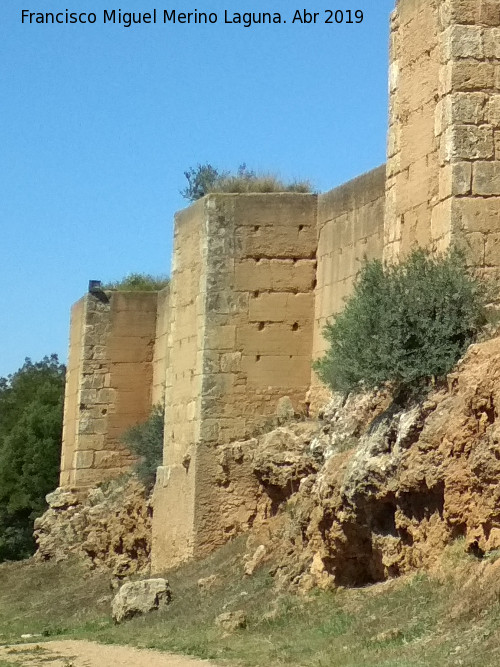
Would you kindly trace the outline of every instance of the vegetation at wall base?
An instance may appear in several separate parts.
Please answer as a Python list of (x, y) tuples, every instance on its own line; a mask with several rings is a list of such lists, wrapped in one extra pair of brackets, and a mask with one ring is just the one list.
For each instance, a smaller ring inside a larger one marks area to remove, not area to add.
[(308, 193), (314, 191), (309, 181), (293, 181), (289, 183), (284, 182), (274, 174), (263, 173), (259, 174), (247, 168), (246, 164), (241, 164), (235, 174), (225, 171), (220, 171), (208, 163), (203, 165), (199, 164), (195, 167), (183, 172), (189, 184), (180, 192), (182, 196), (192, 202), (197, 200), (210, 193), (232, 193), (236, 194), (251, 193), (276, 193), (285, 192)]
[[(246, 536), (226, 545), (205, 559), (192, 561), (166, 574), (173, 592), (172, 603), (163, 610), (116, 625), (111, 620), (109, 574), (100, 569), (91, 571), (75, 560), (0, 564), (0, 644), (19, 644), (24, 633), (43, 635), (34, 641), (43, 647), (46, 639), (83, 639), (188, 654), (214, 660), (216, 664), (246, 667), (278, 666), (297, 667), (449, 667), (456, 665), (498, 667), (500, 604), (497, 561), (485, 562), (466, 554), (464, 541), (460, 540), (448, 547), (437, 569), (430, 574), (419, 573), (363, 588), (316, 591), (298, 596), (276, 590), (268, 563), (251, 577), (243, 576)], [(245, 610), (248, 627), (224, 637), (215, 626), (215, 618), (223, 611)], [(219, 578), (209, 593), (203, 592), (196, 582), (215, 573)]]
[(352, 296), (347, 300), (345, 308), (323, 331), (329, 346), (326, 354), (313, 365), (322, 381), (335, 391), (347, 393), (380, 387), (389, 384), (394, 387), (396, 397), (408, 397), (422, 389), (434, 378), (445, 376), (453, 367), (476, 337), (486, 321), (486, 290), (484, 284), (467, 271), (463, 254), (454, 248), (444, 255), (434, 256), (425, 250), (415, 248), (403, 263), (385, 266), (378, 260), (365, 262), (355, 284)]
[(147, 490), (151, 490), (154, 485), (156, 477), (156, 469), (162, 463), (163, 449), (164, 421), (165, 415), (163, 406), (159, 405), (153, 407), (150, 415), (147, 420), (128, 429), (122, 437), (123, 442), (138, 459), (134, 469), (138, 477), (145, 486)]
[(42, 514), (46, 508), (45, 496), (56, 488), (58, 484), (62, 428), (65, 370), (64, 365), (60, 364), (55, 354), (36, 363), (26, 360), (22, 368), (7, 378), (0, 378), (0, 561), (26, 558), (34, 553), (33, 526), (34, 519)]
[(161, 276), (155, 276), (150, 274), (136, 273), (131, 273), (120, 280), (108, 283), (102, 286), (102, 290), (119, 291), (159, 291), (165, 288), (169, 283), (168, 277), (160, 275)]

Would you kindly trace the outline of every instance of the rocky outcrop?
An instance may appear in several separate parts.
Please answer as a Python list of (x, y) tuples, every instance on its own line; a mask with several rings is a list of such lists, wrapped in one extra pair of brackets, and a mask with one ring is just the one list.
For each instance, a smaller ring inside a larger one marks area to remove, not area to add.
[[(424, 400), (402, 409), (392, 404), (389, 394), (380, 393), (333, 399), (317, 420), (299, 420), (284, 408), (280, 427), (243, 442), (234, 442), (219, 449), (217, 485), (221, 518), (227, 523), (226, 538), (249, 531), (244, 571), (247, 577), (271, 562), (277, 584), (305, 591), (314, 586), (361, 585), (390, 578), (414, 569), (431, 567), (439, 558), (445, 546), (460, 536), (467, 550), (478, 557), (500, 548), (500, 337), (473, 346), (444, 384), (434, 389)], [(39, 550), (36, 558), (62, 557), (72, 552), (84, 556), (93, 565), (111, 567), (117, 579), (148, 569), (151, 509), (141, 487), (133, 480), (125, 486), (111, 485), (109, 491), (94, 490), (83, 500), (70, 491), (58, 491), (47, 498), (51, 509), (35, 524)], [(208, 593), (213, 578), (199, 583)]]
[(46, 513), (35, 522), (35, 536), (38, 547), (35, 558), (39, 560), (60, 559), (75, 555), (85, 560), (93, 567), (105, 567), (109, 569), (116, 583), (130, 575), (148, 572), (151, 541), (151, 506), (143, 485), (133, 477), (122, 483), (115, 481), (81, 495), (60, 488), (46, 497), (49, 507)]
[[(278, 579), (306, 589), (316, 585), (360, 585), (386, 579), (416, 568), (428, 567), (435, 563), (445, 546), (458, 537), (463, 537), (467, 550), (479, 557), (500, 547), (500, 339), (497, 338), (471, 347), (445, 386), (435, 390), (427, 399), (402, 411), (391, 405), (372, 420), (365, 433), (359, 432), (345, 451), (336, 450), (323, 441), (319, 448), (325, 459), (319, 471), (303, 478), (298, 491), (289, 498), (287, 505), (289, 519), (280, 544), (275, 542), (275, 550), (284, 554), (276, 572)], [(332, 404), (324, 415), (324, 430), (334, 432), (331, 441), (337, 441), (336, 424), (357, 421), (360, 414), (356, 406)]]
[(123, 585), (115, 596), (112, 602), (112, 616), (115, 623), (119, 623), (138, 615), (143, 615), (166, 606), (171, 601), (171, 593), (168, 581), (162, 578), (155, 578), (146, 580), (130, 582)]

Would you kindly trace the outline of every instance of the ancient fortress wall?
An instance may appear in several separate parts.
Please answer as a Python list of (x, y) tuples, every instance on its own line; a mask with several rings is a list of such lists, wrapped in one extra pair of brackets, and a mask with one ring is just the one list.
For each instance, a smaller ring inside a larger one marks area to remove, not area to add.
[(174, 263), (171, 281), (170, 322), (170, 362), (167, 377), (164, 465), (159, 469), (155, 495), (155, 519), (153, 523), (154, 567), (164, 562), (175, 563), (191, 556), (205, 553), (227, 539), (227, 517), (213, 510), (220, 505), (216, 449), (221, 445), (250, 436), (275, 414), (278, 400), (287, 394), (298, 411), (303, 410), (309, 385), (313, 322), (313, 294), (316, 270), (316, 196), (291, 194), (263, 195), (209, 195), (176, 217)]
[(89, 293), (73, 307), (71, 326), (68, 376), (67, 380), (60, 485), (81, 488), (92, 486), (129, 469), (134, 459), (120, 441), (120, 436), (130, 426), (145, 419), (149, 413), (151, 403), (153, 350), (156, 331), (157, 293), (109, 292), (99, 294)]
[(437, 231), (432, 232), (432, 217), (434, 208), (438, 202), (439, 170), (439, 146), (435, 134), (435, 115), (439, 97), (440, 60), (440, 8), (443, 4), (441, 0), (401, 0), (391, 18), (389, 78), (389, 121), (387, 155), (387, 193), (384, 240), (384, 252), (387, 259), (394, 259), (407, 252), (414, 245), (428, 246), (433, 238), (438, 236)]
[[(123, 293), (89, 294), (73, 306), (67, 382), (60, 485), (82, 489), (123, 472), (133, 460), (119, 440), (126, 427), (145, 419), (152, 405), (165, 400), (164, 464), (159, 468), (154, 495), (153, 569), (157, 570), (209, 551), (240, 530), (251, 518), (251, 489), (242, 482), (243, 493), (224, 486), (224, 463), (221, 452), (227, 443), (246, 439), (270, 422), (280, 398), (288, 395), (297, 413), (315, 409), (328, 397), (311, 371), (311, 362), (325, 351), (322, 330), (327, 320), (341, 309), (364, 257), (397, 261), (416, 245), (442, 250), (455, 243), (465, 249), (469, 264), (483, 274), (495, 277), (500, 273), (500, 0), (399, 0), (391, 18), (389, 131), (387, 164), (325, 194), (210, 195), (176, 215), (173, 270), (170, 287), (159, 293)], [(244, 458), (243, 443), (234, 448)]]
[[(315, 292), (312, 358), (317, 359), (324, 354), (327, 344), (323, 336), (323, 330), (328, 320), (341, 311), (347, 298), (351, 293), (354, 280), (364, 259), (382, 258), (384, 222), (385, 190), (385, 166), (381, 166), (329, 192), (318, 196), (317, 231), (317, 280)], [(320, 382), (313, 371), (311, 379), (311, 390), (309, 396), (311, 410), (314, 414), (324, 405), (330, 393)]]
[(156, 332), (153, 357), (153, 379), (151, 400), (153, 405), (163, 405), (165, 400), (166, 376), (167, 370), (169, 366), (169, 344), (170, 322), (170, 285), (158, 292), (156, 328)]
[(465, 249), (469, 263), (483, 274), (496, 277), (500, 261), (498, 229), (498, 215), (500, 211), (500, 132), (500, 0), (400, 0), (392, 17), (390, 64), (390, 101), (387, 174), (387, 192), (384, 243), (385, 258), (398, 258), (416, 244), (442, 250), (453, 244)]
[(477, 2), (456, 0), (443, 6), (443, 15), (446, 21), (442, 35), (442, 83), (440, 112), (436, 120), (436, 132), (441, 138), (442, 156), (442, 188), (446, 197), (446, 215), (449, 220), (450, 237), (465, 248), (470, 264), (489, 277), (498, 278), (500, 262), (500, 64), (500, 1), (494, 0)]

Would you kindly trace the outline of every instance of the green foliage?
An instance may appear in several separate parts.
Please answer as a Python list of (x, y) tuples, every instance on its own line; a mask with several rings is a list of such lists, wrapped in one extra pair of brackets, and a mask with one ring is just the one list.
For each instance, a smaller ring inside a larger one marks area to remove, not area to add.
[(182, 196), (192, 202), (201, 198), (210, 192), (217, 180), (224, 177), (227, 174), (220, 174), (218, 170), (209, 163), (203, 165), (198, 164), (196, 168), (191, 168), (183, 174), (189, 182), (185, 189), (180, 192)]
[(159, 291), (168, 285), (169, 279), (165, 276), (154, 276), (149, 274), (131, 273), (126, 276), (122, 279), (118, 281), (108, 283), (101, 288), (104, 290), (127, 291)]
[(30, 556), (34, 552), (33, 521), (46, 510), (45, 495), (57, 487), (59, 473), (65, 374), (65, 367), (59, 363), (56, 354), (34, 364), (27, 358), (21, 369), (7, 378), (0, 378), (0, 561), (20, 559)]
[(326, 355), (315, 363), (315, 369), (322, 381), (334, 390), (345, 393), (378, 387), (390, 382), (394, 387), (397, 395), (404, 397), (425, 386), (432, 377), (440, 377), (449, 372), (476, 336), (485, 319), (485, 287), (465, 270), (463, 254), (455, 250), (435, 258), (422, 249), (417, 249), (401, 264), (384, 266), (380, 261), (369, 261), (363, 266), (351, 297), (342, 313), (324, 328), (324, 335), (330, 346)]
[(136, 425), (130, 428), (122, 437), (124, 443), (139, 459), (135, 467), (135, 471), (148, 490), (154, 486), (157, 466), (161, 465), (163, 452), (164, 410), (159, 404), (153, 408), (149, 417), (145, 422)]
[(188, 181), (188, 186), (181, 193), (183, 197), (191, 201), (195, 201), (209, 193), (269, 193), (286, 192), (309, 193), (313, 190), (310, 183), (306, 181), (294, 181), (286, 184), (273, 174), (259, 174), (249, 168), (243, 163), (234, 175), (229, 172), (220, 172), (210, 164), (200, 165), (184, 173)]

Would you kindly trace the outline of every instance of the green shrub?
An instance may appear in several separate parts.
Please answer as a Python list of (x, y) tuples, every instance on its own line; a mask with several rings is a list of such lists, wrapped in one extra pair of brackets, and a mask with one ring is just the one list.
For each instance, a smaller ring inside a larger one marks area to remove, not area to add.
[(324, 335), (329, 344), (327, 354), (313, 365), (321, 380), (333, 389), (344, 393), (374, 388), (390, 383), (394, 386), (396, 396), (405, 397), (426, 385), (432, 377), (443, 376), (449, 372), (476, 336), (485, 319), (485, 288), (479, 281), (466, 272), (463, 253), (453, 250), (442, 256), (435, 257), (421, 249), (417, 249), (401, 264), (384, 266), (379, 260), (365, 263), (355, 284), (353, 294), (346, 304), (344, 311), (325, 327)]
[(158, 405), (153, 408), (149, 417), (145, 422), (136, 425), (127, 430), (122, 437), (124, 443), (139, 459), (135, 466), (135, 471), (139, 478), (150, 491), (154, 485), (156, 476), (156, 469), (162, 463), (163, 447), (164, 417), (164, 409)]
[(191, 169), (184, 173), (188, 181), (188, 186), (181, 193), (183, 197), (191, 201), (195, 201), (209, 193), (272, 193), (287, 192), (308, 193), (312, 192), (312, 185), (307, 181), (294, 181), (290, 183), (286, 183), (273, 174), (259, 174), (247, 168), (245, 164), (240, 165), (236, 173), (220, 172), (210, 164), (204, 164)]
[(196, 168), (191, 168), (187, 171), (183, 173), (188, 182), (187, 187), (179, 192), (186, 199), (193, 202), (203, 197), (209, 192), (217, 180), (226, 176), (226, 173), (221, 173), (214, 167), (208, 163), (203, 165), (198, 164)]
[(102, 288), (103, 290), (126, 291), (159, 291), (168, 285), (169, 279), (164, 276), (154, 276), (149, 274), (131, 273), (126, 276), (121, 280), (105, 284)]

